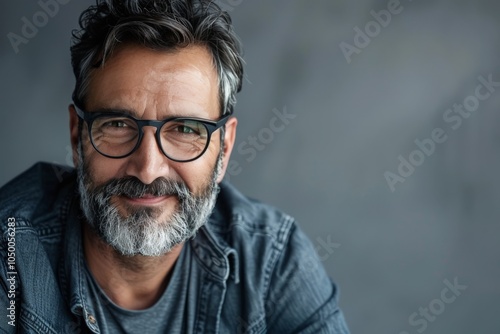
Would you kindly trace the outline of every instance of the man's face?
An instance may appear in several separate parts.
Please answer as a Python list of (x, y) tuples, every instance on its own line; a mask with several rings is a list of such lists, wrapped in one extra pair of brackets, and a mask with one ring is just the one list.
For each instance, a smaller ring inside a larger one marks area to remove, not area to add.
[[(129, 255), (161, 255), (193, 234), (205, 221), (214, 205), (217, 191), (217, 182), (221, 180), (234, 142), (236, 119), (230, 119), (226, 125), (224, 152), (221, 152), (220, 131), (215, 132), (205, 153), (196, 160), (185, 163), (170, 161), (160, 150), (155, 140), (155, 127), (145, 127), (142, 141), (138, 150), (126, 158), (112, 159), (101, 155), (91, 146), (86, 123), (81, 134), (81, 153), (76, 152), (79, 145), (78, 122), (74, 110), (70, 107), (71, 136), (75, 160), (79, 173), (83, 209), (87, 219), (101, 237), (121, 253)], [(174, 52), (154, 51), (137, 46), (128, 45), (116, 50), (103, 68), (97, 69), (92, 73), (85, 108), (89, 112), (100, 110), (125, 110), (138, 119), (161, 120), (174, 116), (194, 117), (215, 120), (220, 117), (218, 82), (216, 70), (208, 50), (199, 46), (191, 46)]]

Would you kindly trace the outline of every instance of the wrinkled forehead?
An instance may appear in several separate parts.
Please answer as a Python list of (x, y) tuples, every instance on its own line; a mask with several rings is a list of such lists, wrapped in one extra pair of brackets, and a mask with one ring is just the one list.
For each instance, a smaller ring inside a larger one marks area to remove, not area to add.
[(110, 58), (103, 65), (92, 72), (89, 83), (87, 97), (87, 109), (91, 110), (99, 108), (125, 108), (135, 110), (139, 113), (145, 112), (149, 109), (155, 109), (158, 113), (165, 114), (184, 112), (191, 109), (195, 113), (205, 111), (212, 115), (194, 115), (198, 116), (210, 116), (217, 117), (219, 113), (219, 100), (217, 71), (214, 65), (212, 57), (207, 48), (200, 46), (190, 46), (173, 51), (159, 51), (133, 45), (126, 45), (114, 51)]

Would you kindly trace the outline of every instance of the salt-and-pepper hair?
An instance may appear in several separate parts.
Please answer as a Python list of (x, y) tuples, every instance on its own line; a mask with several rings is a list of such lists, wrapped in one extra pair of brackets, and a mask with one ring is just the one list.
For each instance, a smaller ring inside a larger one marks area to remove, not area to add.
[(73, 97), (75, 103), (84, 109), (91, 73), (94, 69), (103, 66), (116, 47), (129, 43), (140, 45), (152, 49), (172, 52), (191, 45), (202, 45), (210, 50), (218, 76), (221, 115), (232, 113), (236, 102), (236, 93), (241, 90), (243, 74), (243, 60), (241, 54), (241, 45), (233, 29), (230, 16), (211, 0), (97, 0), (96, 5), (85, 10), (80, 17), (80, 30), (73, 31), (73, 44), (71, 48), (71, 60), (76, 81)]

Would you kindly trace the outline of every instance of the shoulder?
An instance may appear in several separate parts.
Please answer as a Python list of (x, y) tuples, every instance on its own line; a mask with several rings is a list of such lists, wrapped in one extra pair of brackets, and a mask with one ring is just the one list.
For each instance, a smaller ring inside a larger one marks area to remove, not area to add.
[[(11, 217), (30, 226), (42, 225), (46, 222), (52, 222), (58, 218), (61, 214), (61, 207), (72, 194), (74, 190), (73, 186), (76, 179), (74, 169), (70, 167), (41, 162), (39, 162), (0, 188), (0, 219), (5, 220)], [(5, 224), (0, 224), (1, 231), (4, 232)]]
[[(235, 249), (240, 285), (233, 294), (241, 293), (246, 301), (250, 295), (254, 304), (260, 305), (260, 309), (247, 312), (242, 320), (251, 328), (263, 322), (269, 331), (282, 333), (295, 332), (314, 333), (312, 332), (348, 333), (341, 313), (337, 304), (337, 288), (328, 275), (319, 257), (313, 244), (291, 216), (271, 206), (246, 197), (229, 184), (221, 184), (221, 189), (216, 207), (210, 221), (209, 227), (223, 249)], [(253, 306), (248, 306), (248, 311)]]
[[(314, 251), (309, 241), (298, 226), (293, 217), (274, 207), (245, 196), (233, 186), (227, 183), (222, 183), (216, 206), (207, 227), (213, 235), (217, 244), (225, 253), (234, 252), (240, 277), (245, 277), (246, 282), (251, 282), (265, 294), (271, 283), (273, 273), (282, 265), (293, 265), (294, 261), (298, 260), (297, 257), (314, 256)], [(292, 257), (288, 255), (291, 248), (302, 251), (295, 251)]]
[(241, 238), (247, 239), (253, 239), (256, 243), (260, 238), (276, 247), (281, 248), (287, 242), (290, 233), (295, 227), (295, 221), (293, 217), (274, 207), (256, 200), (250, 198), (244, 195), (229, 183), (224, 182), (220, 184), (220, 191), (214, 211), (210, 220), (210, 226), (211, 230), (223, 239), (229, 246), (238, 248)]

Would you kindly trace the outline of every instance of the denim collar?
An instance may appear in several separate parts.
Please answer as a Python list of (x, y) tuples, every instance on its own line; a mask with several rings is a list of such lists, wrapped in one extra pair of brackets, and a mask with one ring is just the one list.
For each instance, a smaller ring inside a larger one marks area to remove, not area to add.
[(225, 282), (229, 278), (233, 279), (237, 285), (239, 282), (239, 270), (238, 255), (235, 249), (226, 244), (218, 235), (213, 232), (211, 228), (214, 215), (213, 213), (208, 222), (200, 228), (196, 236), (192, 239), (190, 241), (192, 248), (197, 256), (199, 265), (203, 268), (217, 280), (221, 282)]

